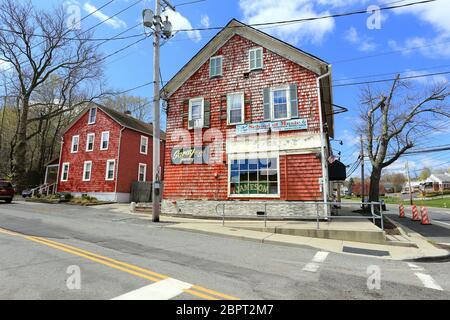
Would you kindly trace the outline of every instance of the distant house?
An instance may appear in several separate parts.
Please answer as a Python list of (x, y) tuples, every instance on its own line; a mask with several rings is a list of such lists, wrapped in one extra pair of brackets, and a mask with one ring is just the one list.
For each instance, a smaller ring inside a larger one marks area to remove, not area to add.
[[(138, 120), (127, 114), (96, 104), (92, 104), (81, 112), (78, 116), (68, 127), (63, 134), (57, 178), (57, 192), (64, 193), (70, 193), (75, 196), (88, 195), (104, 201), (125, 202), (130, 201), (131, 184), (136, 181), (151, 182), (153, 177), (152, 166), (153, 161), (152, 150), (153, 143), (152, 139), (153, 129), (152, 125)], [(161, 163), (164, 163), (165, 134), (161, 132)]]
[[(423, 182), (424, 181), (412, 181), (410, 182), (411, 186), (412, 192), (420, 192), (422, 188)], [(402, 189), (401, 193), (409, 193), (409, 183), (407, 182), (405, 182)]]
[[(358, 197), (362, 195), (362, 186), (361, 182), (355, 182), (352, 187), (352, 193), (353, 195)], [(364, 186), (364, 195), (367, 196), (368, 196), (370, 188), (370, 183), (369, 181), (365, 181)], [(379, 188), (379, 194), (381, 195), (385, 195), (386, 191), (384, 185), (385, 184), (380, 183)]]
[(432, 188), (432, 191), (439, 191), (450, 190), (450, 174), (446, 173), (442, 174), (431, 174), (431, 176), (425, 181), (427, 186)]

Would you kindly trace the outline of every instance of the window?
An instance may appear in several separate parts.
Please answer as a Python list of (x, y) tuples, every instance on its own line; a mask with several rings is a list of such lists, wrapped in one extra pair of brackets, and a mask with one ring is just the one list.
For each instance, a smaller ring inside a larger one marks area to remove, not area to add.
[(239, 124), (244, 122), (244, 95), (243, 93), (239, 93), (237, 94), (229, 94), (227, 97), (228, 122), (228, 124)]
[(92, 162), (93, 161), (86, 161), (84, 162), (83, 175), (83, 181), (89, 181), (91, 180)]
[(96, 122), (96, 118), (97, 108), (91, 108), (89, 112), (89, 117), (88, 124), (94, 124)]
[(146, 171), (147, 165), (145, 164), (140, 163), (139, 165), (138, 176), (138, 181), (143, 182), (147, 181), (146, 180)]
[(78, 152), (79, 146), (79, 135), (75, 135), (77, 136), (73, 136), (72, 138), (71, 153), (75, 153)]
[(63, 163), (62, 166), (61, 177), (61, 181), (66, 182), (64, 181), (68, 181), (69, 167), (69, 163)]
[(188, 127), (189, 129), (196, 128), (202, 128), (204, 124), (204, 99), (202, 98), (197, 98), (195, 99), (190, 99), (189, 102), (189, 114), (188, 119), (189, 123)]
[(148, 150), (148, 137), (142, 136), (141, 135), (140, 149), (140, 153), (143, 154), (147, 154)]
[(93, 151), (94, 147), (95, 134), (93, 133), (89, 133), (88, 135), (87, 133), (86, 147), (86, 151)]
[(211, 57), (210, 60), (210, 78), (221, 76), (222, 76), (222, 65), (223, 57), (221, 56), (217, 56), (215, 57)]
[(249, 61), (250, 71), (263, 68), (263, 49), (261, 48), (254, 48), (249, 50)]
[(102, 132), (101, 139), (101, 144), (100, 149), (103, 150), (107, 150), (109, 145), (109, 131), (104, 131), (106, 132)]
[(290, 118), (290, 110), (289, 91), (286, 87), (282, 89), (276, 89), (272, 90), (271, 100), (272, 108), (272, 119), (275, 120), (279, 120), (286, 119)]
[(272, 158), (267, 158), (250, 159), (235, 159), (230, 161), (229, 176), (229, 189), (230, 195), (241, 196), (279, 196), (279, 190), (278, 159), (274, 157)]
[(114, 180), (114, 174), (115, 164), (115, 160), (108, 160), (106, 164), (106, 171), (105, 180)]

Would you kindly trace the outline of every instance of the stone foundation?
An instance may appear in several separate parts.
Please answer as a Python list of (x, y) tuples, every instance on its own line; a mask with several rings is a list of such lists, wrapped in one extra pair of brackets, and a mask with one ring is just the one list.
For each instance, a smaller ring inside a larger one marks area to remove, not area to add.
[(264, 212), (265, 208), (267, 213), (268, 218), (275, 218), (279, 217), (305, 219), (316, 219), (318, 213), (321, 218), (325, 216), (324, 208), (323, 204), (316, 204), (312, 202), (269, 201), (253, 200), (255, 201), (243, 201), (235, 200), (225, 201), (203, 200), (177, 200), (163, 199), (161, 213), (172, 215), (185, 215), (211, 217), (222, 217), (223, 204), (225, 207), (225, 216), (229, 217), (233, 216), (238, 217), (257, 217), (257, 212)]

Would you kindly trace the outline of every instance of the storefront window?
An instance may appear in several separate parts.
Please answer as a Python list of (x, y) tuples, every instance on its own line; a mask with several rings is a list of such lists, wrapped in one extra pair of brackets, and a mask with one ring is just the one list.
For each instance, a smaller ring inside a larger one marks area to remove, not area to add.
[(233, 195), (278, 195), (278, 169), (277, 158), (261, 158), (259, 159), (241, 159), (231, 160), (230, 167), (230, 194)]

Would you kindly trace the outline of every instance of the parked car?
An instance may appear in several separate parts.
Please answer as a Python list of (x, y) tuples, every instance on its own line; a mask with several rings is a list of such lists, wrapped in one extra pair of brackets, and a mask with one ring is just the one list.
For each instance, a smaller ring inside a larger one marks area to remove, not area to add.
[(7, 202), (7, 203), (11, 203), (13, 199), (15, 192), (15, 191), (11, 183), (5, 180), (0, 180), (0, 200), (3, 200)]
[(21, 194), (23, 198), (27, 198), (27, 197), (31, 198), (32, 196), (32, 189), (37, 187), (35, 186), (30, 186), (28, 187), (22, 191), (22, 194)]

